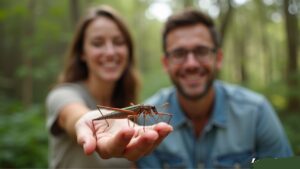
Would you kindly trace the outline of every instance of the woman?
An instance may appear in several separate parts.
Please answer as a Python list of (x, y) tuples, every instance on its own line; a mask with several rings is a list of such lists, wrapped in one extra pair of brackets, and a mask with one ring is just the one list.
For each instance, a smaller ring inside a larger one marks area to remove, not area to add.
[[(50, 134), (50, 148), (51, 152), (49, 164), (51, 168), (87, 168), (91, 167), (96, 168), (129, 168), (131, 165), (130, 161), (134, 161), (150, 151), (172, 130), (170, 126), (165, 124), (159, 124), (144, 132), (139, 132), (142, 126), (134, 125), (134, 128), (129, 128), (127, 119), (115, 120), (109, 120), (109, 129), (106, 122), (102, 120), (92, 121), (101, 115), (96, 109), (96, 105), (100, 105), (114, 107), (124, 107), (129, 106), (131, 102), (136, 102), (137, 98), (138, 80), (135, 68), (135, 60), (133, 54), (133, 44), (128, 29), (119, 16), (113, 9), (107, 6), (101, 6), (96, 8), (92, 8), (82, 20), (76, 32), (66, 59), (65, 67), (59, 79), (58, 85), (49, 94), (46, 101), (48, 112), (47, 124)], [(125, 157), (118, 159), (110, 157)]]

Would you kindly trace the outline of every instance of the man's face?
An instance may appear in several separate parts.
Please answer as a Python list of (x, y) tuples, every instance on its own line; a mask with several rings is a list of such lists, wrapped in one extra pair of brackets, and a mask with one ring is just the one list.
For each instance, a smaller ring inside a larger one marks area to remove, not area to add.
[(167, 35), (166, 42), (166, 46), (167, 56), (163, 57), (163, 61), (164, 67), (180, 94), (185, 98), (193, 100), (200, 99), (207, 94), (208, 91), (212, 86), (213, 81), (215, 77), (216, 72), (220, 69), (222, 61), (222, 54), (221, 50), (215, 49), (215, 46), (208, 28), (202, 24), (196, 24), (196, 25), (181, 27), (176, 29), (172, 31)]

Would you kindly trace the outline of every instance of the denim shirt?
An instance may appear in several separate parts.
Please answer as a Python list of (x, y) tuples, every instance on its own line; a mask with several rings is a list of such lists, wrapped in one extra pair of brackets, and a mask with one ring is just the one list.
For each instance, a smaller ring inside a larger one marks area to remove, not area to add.
[(281, 124), (273, 109), (267, 100), (261, 95), (239, 86), (232, 85), (219, 81), (214, 81), (214, 87), (216, 95), (212, 115), (200, 136), (196, 138), (191, 121), (185, 115), (178, 102), (176, 95), (176, 89), (172, 87), (162, 90), (146, 101), (147, 104), (152, 104), (158, 106), (169, 102), (168, 112), (173, 114), (171, 124), (174, 129), (152, 153), (140, 159), (137, 163), (138, 168), (232, 168), (250, 168), (252, 159), (288, 157), (293, 155), (292, 151)]

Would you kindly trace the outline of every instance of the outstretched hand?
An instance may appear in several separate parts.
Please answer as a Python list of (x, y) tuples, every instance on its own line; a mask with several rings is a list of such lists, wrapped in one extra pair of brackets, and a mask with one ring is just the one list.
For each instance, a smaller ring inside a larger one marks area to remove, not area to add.
[(90, 111), (81, 117), (78, 121), (75, 126), (76, 134), (78, 143), (83, 147), (85, 154), (89, 155), (95, 151), (97, 151), (101, 158), (106, 159), (114, 157), (120, 157), (125, 158), (131, 161), (137, 160), (141, 157), (151, 152), (173, 129), (171, 126), (165, 123), (159, 123), (155, 125), (145, 127), (135, 124), (127, 119), (108, 119), (109, 127), (105, 120), (92, 120), (99, 116), (99, 111)]

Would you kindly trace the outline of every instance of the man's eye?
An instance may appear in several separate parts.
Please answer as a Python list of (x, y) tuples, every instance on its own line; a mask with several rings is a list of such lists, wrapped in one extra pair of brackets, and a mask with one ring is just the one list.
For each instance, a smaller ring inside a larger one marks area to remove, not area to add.
[(175, 51), (173, 54), (174, 57), (179, 58), (185, 57), (186, 53), (185, 51), (181, 50), (179, 51)]
[(203, 48), (197, 48), (199, 49), (195, 49), (195, 51), (194, 51), (196, 55), (201, 55), (199, 56), (207, 55), (209, 53), (209, 49)]

